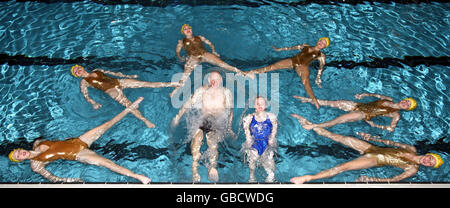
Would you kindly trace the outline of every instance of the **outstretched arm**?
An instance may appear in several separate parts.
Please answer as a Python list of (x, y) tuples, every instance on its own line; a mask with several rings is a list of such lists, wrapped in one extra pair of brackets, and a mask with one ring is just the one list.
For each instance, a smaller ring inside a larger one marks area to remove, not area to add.
[(276, 51), (280, 51), (295, 50), (300, 50), (304, 48), (304, 47), (309, 45), (306, 44), (301, 44), (303, 45), (298, 45), (290, 47), (277, 48), (273, 46), (271, 47)]
[(85, 79), (81, 80), (80, 84), (80, 88), (83, 95), (87, 102), (91, 103), (92, 104), (94, 109), (99, 109), (101, 106), (101, 104), (99, 104), (89, 97), (88, 90), (89, 83), (85, 80), (83, 80)]
[(379, 142), (387, 145), (400, 147), (401, 148), (409, 150), (415, 153), (417, 152), (416, 148), (414, 146), (406, 144), (396, 142), (389, 140), (380, 139), (379, 136), (373, 136), (367, 133), (359, 132), (356, 133), (356, 134), (362, 137), (364, 140), (369, 141)]
[(413, 176), (418, 172), (418, 168), (416, 167), (412, 167), (405, 169), (405, 171), (403, 173), (391, 178), (380, 178), (364, 176), (360, 176), (356, 181), (359, 182), (397, 182), (407, 178)]
[(201, 98), (204, 91), (204, 87), (201, 87), (194, 92), (194, 93), (186, 102), (180, 109), (178, 113), (174, 118), (171, 123), (171, 126), (174, 127), (178, 125), (181, 118), (186, 111), (188, 109), (192, 108), (194, 103), (197, 103)]
[(183, 41), (181, 40), (179, 40), (177, 45), (176, 48), (176, 54), (180, 62), (184, 62), (185, 60), (182, 56), (181, 58), (180, 52), (183, 46)]
[(199, 36), (199, 37), (205, 44), (209, 45), (211, 49), (213, 54), (217, 56), (221, 56), (215, 51), (215, 47), (214, 46), (209, 40), (202, 36)]
[(45, 169), (45, 163), (43, 162), (32, 160), (30, 161), (30, 165), (33, 171), (40, 174), (41, 175), (52, 182), (84, 182), (79, 178), (63, 178), (55, 176)]
[(106, 74), (109, 74), (117, 77), (130, 78), (138, 78), (138, 75), (126, 75), (120, 72), (113, 72), (101, 69), (96, 69), (93, 71), (100, 71)]
[(321, 55), (318, 59), (320, 63), (319, 69), (315, 80), (315, 82), (321, 89), (321, 83), (322, 83), (321, 79), (322, 73), (324, 69), (324, 67), (326, 63), (325, 58), (326, 58), (325, 54), (321, 53)]
[(271, 121), (273, 126), (271, 134), (268, 141), (269, 145), (273, 147), (274, 145), (275, 147), (277, 140), (276, 142), (276, 137), (278, 125), (278, 121), (275, 115), (274, 114), (270, 114), (269, 117)]
[(387, 96), (371, 93), (362, 93), (360, 94), (356, 94), (355, 97), (357, 99), (362, 99), (364, 97), (370, 96), (380, 98), (378, 99), (390, 100), (388, 101), (393, 101), (393, 98)]

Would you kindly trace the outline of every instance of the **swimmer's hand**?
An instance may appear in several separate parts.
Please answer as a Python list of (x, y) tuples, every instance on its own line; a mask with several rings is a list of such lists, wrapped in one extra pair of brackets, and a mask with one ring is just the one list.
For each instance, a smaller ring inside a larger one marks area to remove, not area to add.
[(69, 183), (80, 182), (85, 182), (80, 178), (65, 178), (63, 182)]
[(211, 52), (218, 57), (220, 57), (220, 55), (215, 51)]
[(363, 98), (363, 97), (367, 95), (363, 95), (366, 93), (361, 93), (363, 94), (356, 94), (354, 97), (359, 100)]
[(369, 177), (364, 175), (361, 176), (354, 181), (356, 182), (370, 182), (371, 181)]
[(138, 75), (128, 75), (127, 78), (134, 78), (134, 79), (138, 78)]
[(180, 62), (184, 62), (188, 59), (184, 56), (182, 58), (180, 55), (178, 58), (178, 59)]
[(93, 106), (94, 109), (96, 110), (102, 107), (102, 105), (97, 103), (94, 103)]
[(369, 141), (373, 140), (374, 139), (378, 139), (381, 137), (377, 136), (373, 136), (367, 133), (360, 132), (356, 132), (357, 135), (361, 136), (364, 140)]

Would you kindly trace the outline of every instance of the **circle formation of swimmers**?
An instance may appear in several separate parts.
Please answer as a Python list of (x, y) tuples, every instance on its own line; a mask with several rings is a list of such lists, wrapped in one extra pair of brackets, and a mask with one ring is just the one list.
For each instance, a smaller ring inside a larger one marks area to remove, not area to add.
[[(416, 147), (387, 140), (361, 132), (355, 132), (362, 140), (355, 137), (336, 134), (325, 129), (338, 124), (363, 120), (371, 126), (393, 132), (400, 118), (400, 110), (414, 110), (418, 103), (412, 98), (406, 98), (395, 104), (393, 98), (382, 95), (366, 93), (354, 95), (358, 100), (368, 96), (377, 97), (378, 101), (362, 103), (346, 100), (321, 100), (316, 98), (312, 89), (309, 78), (309, 64), (316, 59), (320, 64), (315, 83), (321, 88), (321, 77), (325, 64), (325, 54), (320, 51), (329, 46), (331, 41), (328, 37), (320, 38), (314, 46), (304, 44), (282, 48), (274, 48), (275, 51), (292, 50), (301, 50), (298, 54), (265, 67), (249, 71), (242, 71), (222, 61), (213, 44), (203, 36), (194, 36), (191, 25), (185, 24), (180, 29), (185, 38), (177, 42), (176, 54), (180, 62), (185, 62), (183, 74), (178, 82), (150, 82), (137, 80), (137, 75), (126, 75), (97, 68), (91, 72), (86, 71), (83, 66), (75, 65), (70, 70), (72, 76), (81, 78), (80, 89), (87, 102), (91, 103), (94, 109), (99, 109), (102, 105), (93, 100), (88, 93), (88, 86), (101, 90), (126, 108), (110, 120), (92, 129), (77, 137), (54, 141), (40, 139), (34, 141), (33, 150), (15, 149), (7, 155), (12, 162), (21, 162), (29, 159), (32, 170), (52, 182), (82, 182), (81, 178), (62, 178), (54, 175), (45, 169), (46, 165), (58, 159), (69, 160), (105, 167), (117, 173), (135, 178), (145, 184), (150, 183), (151, 179), (144, 175), (135, 173), (92, 151), (88, 148), (109, 129), (129, 113), (145, 123), (148, 128), (155, 128), (154, 124), (145, 118), (138, 109), (140, 103), (144, 98), (140, 97), (134, 102), (129, 101), (122, 91), (126, 88), (149, 88), (174, 87), (170, 97), (182, 86), (198, 64), (205, 62), (218, 66), (224, 69), (253, 79), (258, 74), (283, 69), (294, 69), (300, 77), (308, 97), (292, 96), (304, 103), (312, 103), (318, 110), (321, 105), (336, 108), (348, 112), (328, 122), (315, 124), (300, 115), (292, 114), (304, 129), (314, 131), (318, 134), (356, 150), (362, 155), (358, 158), (312, 175), (307, 175), (291, 178), (291, 183), (300, 184), (313, 180), (332, 177), (345, 171), (365, 169), (377, 166), (392, 166), (404, 169), (403, 173), (391, 178), (378, 178), (361, 176), (355, 181), (362, 182), (396, 182), (415, 175), (418, 171), (420, 165), (438, 168), (444, 163), (442, 159), (437, 153), (428, 153), (424, 155), (417, 155)], [(172, 128), (177, 126), (185, 113), (189, 114), (188, 125), (192, 157), (192, 182), (198, 182), (202, 179), (198, 171), (199, 161), (203, 156), (207, 158), (208, 179), (213, 182), (219, 181), (219, 174), (217, 169), (218, 145), (228, 135), (237, 138), (231, 127), (233, 116), (233, 100), (231, 91), (222, 86), (222, 75), (214, 70), (207, 76), (208, 84), (195, 90), (194, 94), (185, 102), (171, 123)], [(257, 96), (255, 100), (255, 112), (244, 117), (242, 122), (245, 136), (241, 151), (245, 153), (249, 168), (249, 182), (257, 182), (253, 171), (261, 165), (267, 173), (266, 182), (275, 182), (275, 163), (273, 157), (277, 150), (277, 136), (278, 122), (275, 114), (266, 112), (266, 97)], [(370, 119), (380, 116), (392, 117), (391, 125), (386, 126), (376, 124)], [(208, 148), (204, 153), (200, 151), (205, 135)], [(379, 142), (393, 147), (380, 147), (372, 144), (367, 141)], [(181, 48), (187, 52), (186, 58), (180, 55)], [(207, 44), (211, 49), (211, 53), (206, 50), (203, 43)], [(107, 75), (111, 75), (122, 79), (113, 78)]]

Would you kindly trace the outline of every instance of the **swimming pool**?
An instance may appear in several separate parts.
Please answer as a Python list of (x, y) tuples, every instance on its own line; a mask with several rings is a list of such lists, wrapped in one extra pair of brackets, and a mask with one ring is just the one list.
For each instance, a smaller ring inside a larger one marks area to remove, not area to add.
[[(169, 82), (174, 73), (182, 72), (184, 66), (176, 60), (175, 49), (178, 40), (182, 38), (179, 29), (183, 23), (191, 23), (195, 34), (204, 36), (212, 42), (224, 61), (246, 71), (292, 56), (295, 52), (274, 52), (271, 46), (286, 47), (303, 43), (314, 44), (319, 37), (329, 36), (332, 44), (324, 52), (328, 58), (322, 78), (322, 89), (312, 86), (319, 99), (343, 99), (354, 100), (353, 94), (365, 92), (384, 94), (398, 101), (409, 95), (417, 98), (420, 106), (414, 111), (404, 112), (394, 132), (390, 133), (371, 127), (363, 122), (346, 123), (328, 129), (334, 133), (355, 136), (356, 131), (366, 132), (399, 142), (417, 146), (418, 152), (422, 154), (431, 150), (440, 153), (447, 162), (449, 158), (449, 65), (450, 4), (437, 2), (425, 3), (374, 3), (362, 2), (354, 4), (335, 3), (321, 4), (311, 1), (289, 3), (266, 1), (240, 1), (233, 3), (226, 1), (182, 3), (164, 1), (149, 3), (134, 1), (126, 3), (103, 3), (95, 1), (23, 1), (1, 1), (0, 6), (0, 32), (1, 58), (0, 91), (2, 96), (0, 103), (0, 167), (0, 182), (47, 182), (44, 178), (31, 171), (28, 162), (17, 164), (9, 162), (7, 155), (11, 149), (21, 146), (29, 149), (35, 138), (62, 139), (78, 135), (110, 119), (122, 110), (122, 106), (97, 90), (89, 89), (90, 96), (104, 107), (94, 111), (79, 91), (79, 80), (72, 77), (68, 71), (73, 64), (82, 64), (91, 70), (97, 68), (139, 75), (140, 80)], [(149, 89), (124, 89), (130, 101), (140, 96), (146, 97), (139, 109), (158, 128), (148, 129), (135, 117), (127, 116), (93, 145), (92, 149), (130, 170), (147, 175), (155, 182), (191, 182), (191, 160), (189, 145), (183, 143), (187, 131), (183, 123), (173, 132), (169, 123), (179, 110), (171, 107), (170, 88)], [(278, 182), (289, 182), (290, 177), (316, 173), (357, 157), (357, 152), (304, 129), (289, 114), (296, 113), (316, 122), (322, 122), (340, 115), (342, 111), (324, 107), (317, 111), (312, 105), (298, 102), (291, 95), (307, 96), (294, 71), (277, 71), (279, 82), (279, 107), (278, 152), (275, 177)], [(233, 129), (240, 134), (236, 141), (228, 140), (219, 147), (218, 168), (221, 182), (248, 182), (248, 166), (243, 162), (238, 149), (245, 140), (239, 118), (254, 109), (235, 108)], [(88, 182), (138, 182), (133, 179), (116, 174), (105, 168), (73, 162), (52, 162), (46, 169), (60, 177), (79, 177)], [(384, 167), (348, 172), (318, 182), (352, 182), (361, 175), (391, 177), (400, 173), (400, 169)], [(445, 163), (438, 170), (421, 167), (416, 175), (403, 181), (410, 182), (449, 182), (449, 164)], [(208, 182), (206, 168), (199, 166), (203, 182)], [(257, 169), (257, 179), (262, 182), (265, 175), (263, 169)], [(312, 64), (311, 79), (315, 79), (317, 64)], [(376, 118), (375, 123), (390, 121)], [(203, 69), (210, 69), (211, 65), (203, 64)]]

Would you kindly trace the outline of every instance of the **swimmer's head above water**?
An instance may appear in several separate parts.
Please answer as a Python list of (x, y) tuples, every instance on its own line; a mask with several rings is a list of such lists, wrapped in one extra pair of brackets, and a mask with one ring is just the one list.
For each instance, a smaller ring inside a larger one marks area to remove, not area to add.
[(30, 152), (25, 150), (21, 148), (18, 148), (13, 150), (9, 153), (8, 158), (13, 162), (21, 162), (26, 159), (27, 159), (30, 154)]
[(184, 24), (181, 28), (180, 30), (181, 34), (186, 35), (190, 34), (191, 36), (192, 34), (192, 27), (188, 24)]
[(265, 98), (261, 96), (259, 96), (255, 98), (255, 111), (258, 112), (264, 112), (266, 109), (267, 105), (266, 105), (267, 103)]
[(87, 73), (84, 68), (84, 67), (81, 66), (77, 64), (73, 66), (72, 66), (70, 70), (71, 74), (75, 77), (77, 78), (81, 76), (82, 77)]
[(222, 85), (222, 78), (221, 74), (217, 71), (213, 71), (209, 74), (208, 78), (208, 82), (211, 87), (221, 87)]
[(417, 106), (417, 101), (412, 98), (406, 98), (399, 102), (401, 108), (405, 110), (406, 110), (410, 111), (415, 109)]
[(421, 164), (435, 168), (439, 168), (444, 162), (442, 158), (438, 154), (434, 153), (428, 153), (420, 160)]
[(327, 37), (323, 37), (319, 39), (317, 43), (317, 44), (321, 49), (326, 48), (330, 45), (330, 39)]

